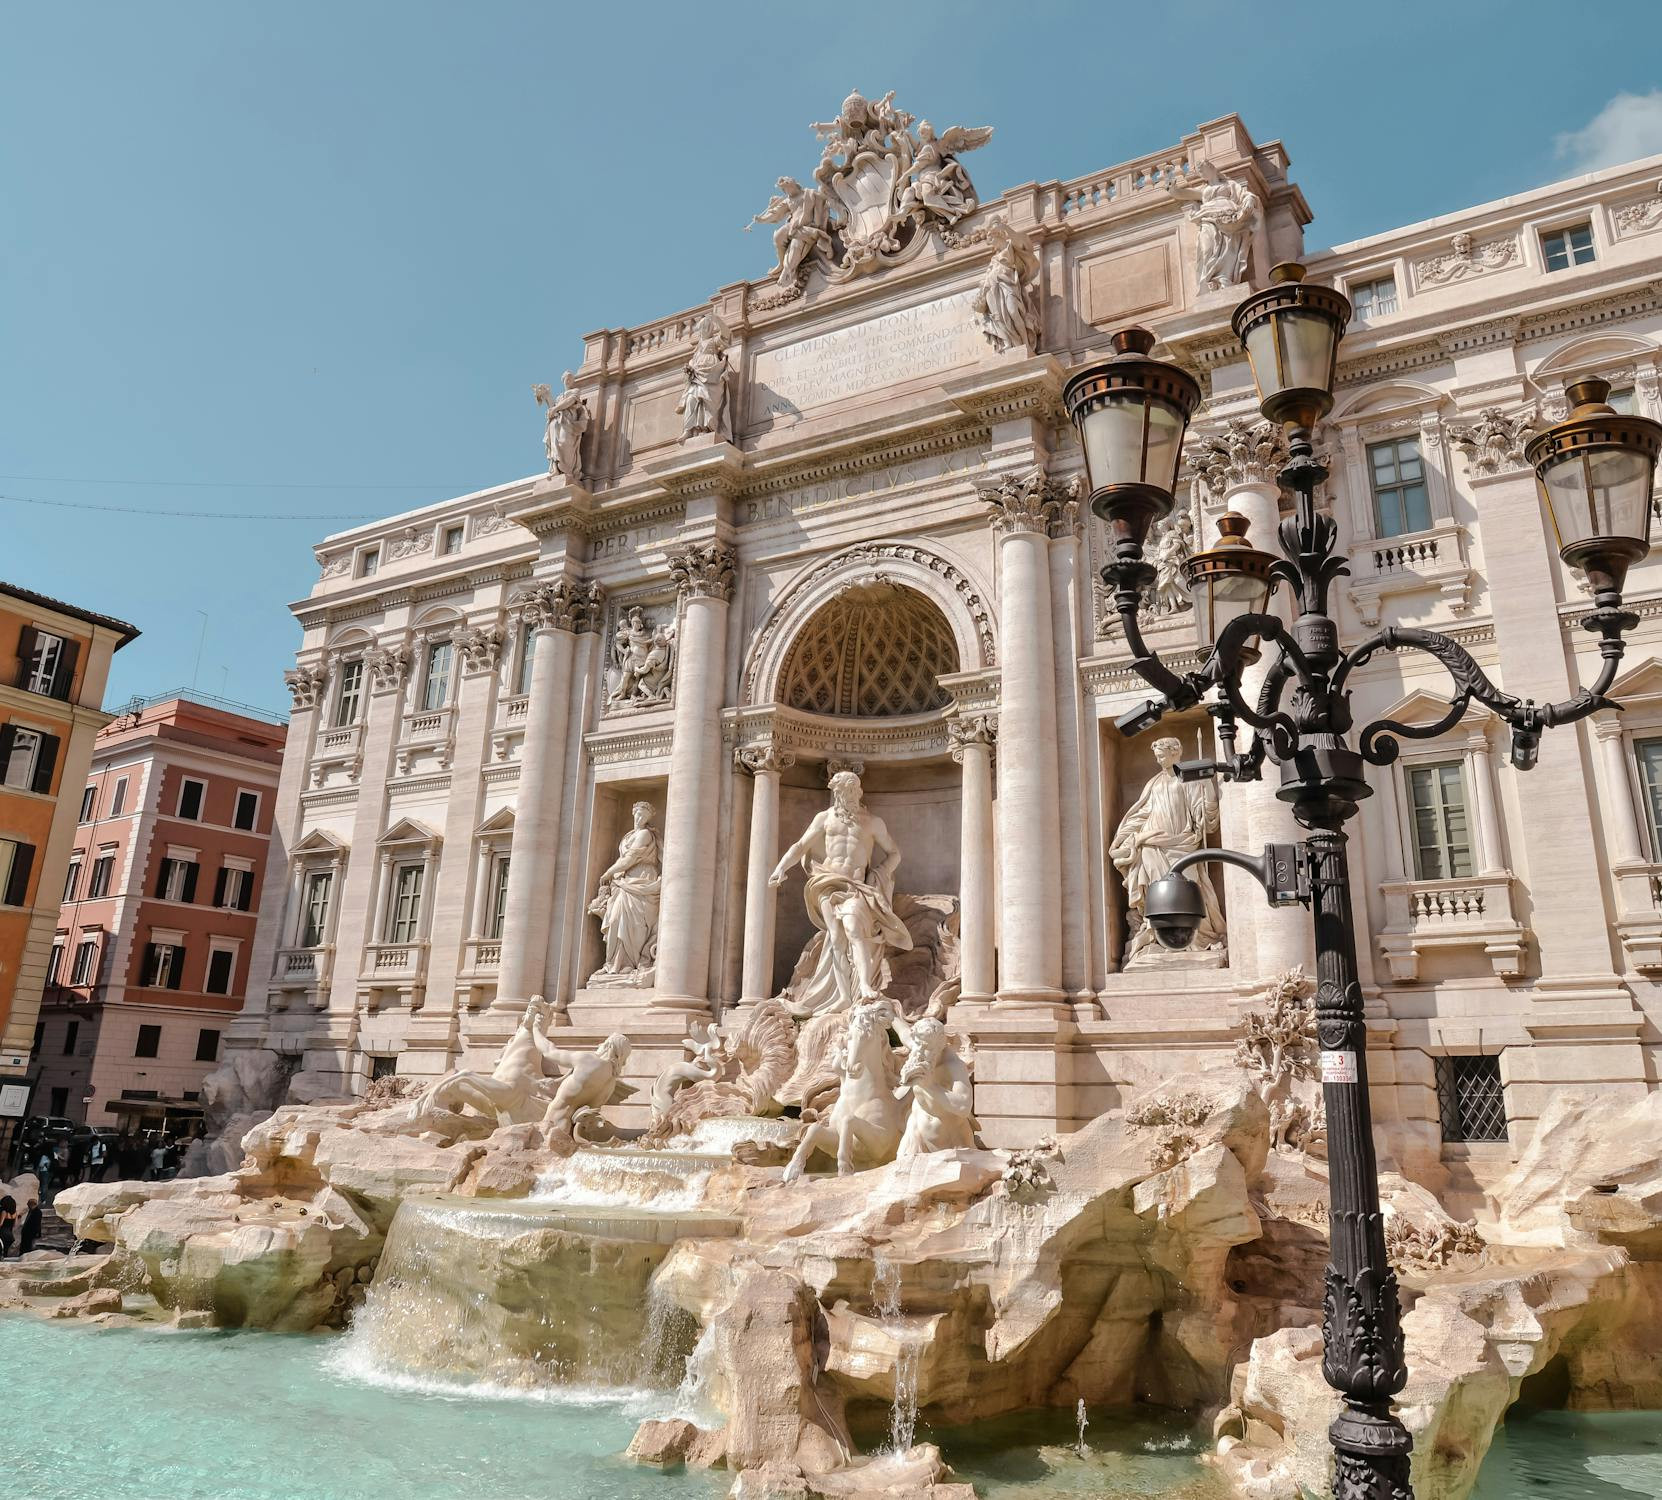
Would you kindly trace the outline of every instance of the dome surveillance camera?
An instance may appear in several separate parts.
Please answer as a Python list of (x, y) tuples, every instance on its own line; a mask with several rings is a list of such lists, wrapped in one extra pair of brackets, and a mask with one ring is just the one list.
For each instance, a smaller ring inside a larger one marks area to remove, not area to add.
[(1152, 925), (1157, 939), (1165, 947), (1176, 949), (1187, 948), (1205, 914), (1204, 900), (1199, 887), (1184, 874), (1170, 874), (1151, 884), (1145, 892), (1144, 907), (1145, 918)]

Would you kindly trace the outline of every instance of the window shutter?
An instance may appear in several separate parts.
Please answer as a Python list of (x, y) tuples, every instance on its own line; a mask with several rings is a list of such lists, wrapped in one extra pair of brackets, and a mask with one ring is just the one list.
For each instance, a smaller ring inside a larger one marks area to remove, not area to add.
[(52, 780), (60, 744), (60, 737), (42, 733), (33, 782), (33, 790), (38, 793), (49, 794), (51, 790)]
[(181, 899), (186, 903), (194, 902), (199, 868), (195, 862), (189, 862), (184, 865), (184, 873)]
[(168, 988), (179, 990), (182, 986), (182, 980), (186, 957), (186, 951), (182, 946), (174, 948), (174, 960)]
[(146, 943), (144, 950), (144, 957), (142, 973), (142, 984), (146, 986), (154, 985), (157, 975), (158, 957), (155, 943)]
[(160, 864), (156, 887), (154, 894), (159, 899), (165, 898), (170, 869), (173, 862), (171, 859), (163, 859)]
[(248, 912), (251, 908), (255, 875), (253, 871), (244, 872), (244, 877), (240, 884), (239, 893), (236, 908), (240, 911)]
[(68, 639), (64, 639), (58, 664), (51, 689), (51, 696), (63, 700), (70, 699), (79, 649), (79, 643)]
[(24, 626), (20, 633), (18, 648), (19, 663), (15, 686), (22, 688), (26, 687), (38, 638), (38, 632), (33, 626)]
[(4, 897), (6, 904), (14, 906), (25, 906), (27, 897), (27, 886), (35, 851), (35, 846), (19, 842), (14, 844), (13, 861)]
[(9, 764), (12, 747), (15, 736), (15, 727), (10, 724), (0, 725), (0, 783), (4, 780)]
[(223, 867), (217, 872), (213, 902), (216, 908), (224, 908), (229, 871)]

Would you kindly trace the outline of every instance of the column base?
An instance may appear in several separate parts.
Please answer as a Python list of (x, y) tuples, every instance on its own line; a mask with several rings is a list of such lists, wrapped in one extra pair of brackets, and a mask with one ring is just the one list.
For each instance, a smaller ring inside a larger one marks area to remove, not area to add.
[(1004, 987), (997, 992), (993, 1002), (994, 1014), (1045, 1015), (1071, 1019), (1072, 1007), (1063, 991), (1052, 988), (1020, 988)]
[(708, 997), (698, 997), (665, 992), (653, 992), (648, 1006), (654, 1010), (703, 1015), (711, 1014), (712, 1004)]

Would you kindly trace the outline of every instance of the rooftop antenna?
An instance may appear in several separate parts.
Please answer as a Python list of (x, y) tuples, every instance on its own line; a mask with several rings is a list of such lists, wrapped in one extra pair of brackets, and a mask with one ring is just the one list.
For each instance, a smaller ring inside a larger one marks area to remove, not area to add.
[(202, 655), (209, 619), (207, 611), (197, 610), (202, 618), (202, 624), (191, 685), (193, 690), (197, 688)]

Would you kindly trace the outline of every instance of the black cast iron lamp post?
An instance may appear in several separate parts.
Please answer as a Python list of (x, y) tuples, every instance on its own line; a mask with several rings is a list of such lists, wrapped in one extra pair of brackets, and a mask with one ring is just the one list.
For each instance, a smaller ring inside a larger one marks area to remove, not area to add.
[[(1351, 306), (1336, 290), (1305, 282), (1301, 265), (1273, 269), (1268, 288), (1242, 302), (1232, 321), (1250, 359), (1264, 417), (1286, 428), (1290, 456), (1279, 481), (1297, 494), (1293, 515), (1279, 525), (1279, 558), (1251, 546), (1243, 517), (1223, 516), (1217, 543), (1184, 564), (1208, 658), (1197, 671), (1175, 672), (1144, 644), (1137, 617), (1151, 574), (1141, 549), (1151, 523), (1172, 510), (1177, 453), (1200, 392), (1184, 371), (1150, 358), (1153, 336), (1138, 328), (1115, 335), (1116, 357), (1073, 376), (1064, 395), (1084, 448), (1094, 510), (1110, 527), (1115, 555), (1105, 570), (1136, 670), (1158, 694), (1116, 721), (1128, 736), (1152, 727), (1169, 710), (1204, 706), (1217, 722), (1220, 757), (1177, 763), (1179, 777), (1256, 780), (1268, 760), (1279, 769), (1277, 794), (1309, 834), (1302, 843), (1269, 845), (1259, 856), (1203, 848), (1185, 855), (1145, 893), (1144, 915), (1166, 947), (1186, 947), (1205, 912), (1200, 891), (1183, 870), (1201, 862), (1227, 863), (1253, 873), (1275, 905), (1305, 904), (1312, 910), (1317, 956), (1317, 1028), (1328, 1129), (1331, 1249), (1323, 1296), (1324, 1375), (1345, 1403), (1332, 1425), (1335, 1500), (1410, 1500), (1410, 1435), (1391, 1405), (1406, 1379), (1396, 1278), (1386, 1258), (1369, 1100), (1363, 999), (1358, 980), (1344, 825), (1369, 793), (1364, 768), (1393, 763), (1403, 737), (1433, 738), (1453, 726), (1476, 700), (1512, 726), (1512, 764), (1531, 768), (1541, 732), (1614, 706), (1606, 697), (1636, 618), (1620, 602), (1627, 569), (1647, 554), (1653, 470), (1662, 445), (1662, 424), (1611, 411), (1604, 382), (1586, 380), (1570, 387), (1571, 416), (1533, 439), (1527, 449), (1563, 560), (1585, 570), (1596, 604), (1582, 624), (1600, 638), (1601, 670), (1595, 683), (1564, 703), (1541, 705), (1503, 693), (1456, 641), (1432, 631), (1390, 626), (1343, 652), (1328, 604), (1329, 587), (1347, 571), (1331, 516), (1317, 510), (1313, 493), (1328, 474), (1312, 452), (1311, 429), (1331, 408), (1337, 352)], [(1379, 720), (1355, 733), (1347, 678), (1378, 652), (1425, 651), (1446, 667), (1453, 684), (1445, 714), (1427, 726)], [(1240, 675), (1262, 650), (1274, 650), (1257, 695), (1249, 702)], [(1285, 583), (1294, 605), (1292, 625), (1268, 612), (1271, 594)], [(1237, 723), (1253, 729), (1250, 747), (1235, 752)]]

